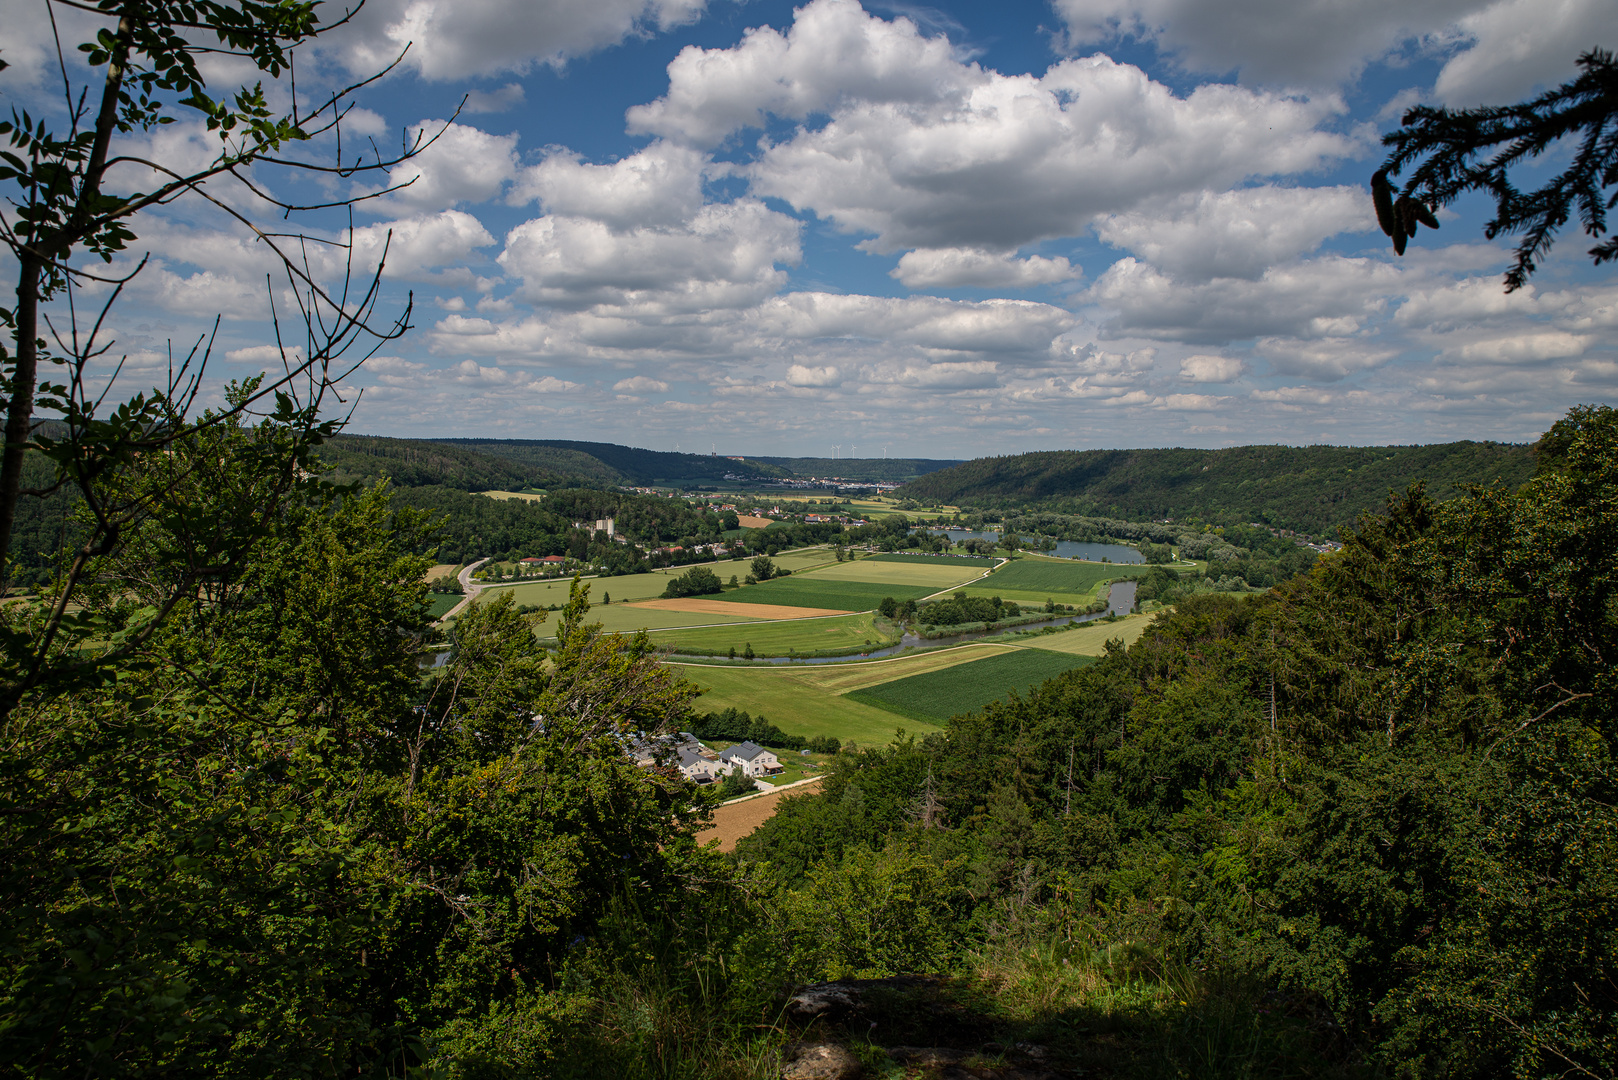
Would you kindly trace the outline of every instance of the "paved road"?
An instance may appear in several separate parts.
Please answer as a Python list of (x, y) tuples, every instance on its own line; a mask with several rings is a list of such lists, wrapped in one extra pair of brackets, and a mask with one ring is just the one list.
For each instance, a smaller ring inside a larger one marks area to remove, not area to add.
[(459, 572), (457, 579), (463, 590), (464, 599), (443, 615), (440, 621), (447, 620), (457, 615), (470, 603), (475, 599), (477, 595), (485, 586), (480, 582), (474, 581), (472, 577), (473, 572), (491, 559), (486, 558), (468, 565)]

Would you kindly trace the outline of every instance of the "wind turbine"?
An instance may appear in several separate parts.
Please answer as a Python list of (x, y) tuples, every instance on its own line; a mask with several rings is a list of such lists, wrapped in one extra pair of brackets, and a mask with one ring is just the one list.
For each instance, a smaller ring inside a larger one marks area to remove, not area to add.
[(882, 448), (883, 450), (883, 456), (886, 460), (888, 448), (885, 444)]

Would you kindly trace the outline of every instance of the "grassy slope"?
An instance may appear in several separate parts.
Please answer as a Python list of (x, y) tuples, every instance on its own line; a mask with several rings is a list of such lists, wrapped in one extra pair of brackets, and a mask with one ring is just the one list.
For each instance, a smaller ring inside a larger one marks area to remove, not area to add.
[(1004, 697), (1013, 691), (1024, 693), (1031, 687), (1075, 666), (1090, 662), (1090, 658), (1041, 650), (1028, 649), (1009, 652), (943, 670), (911, 676), (850, 693), (848, 697), (917, 720), (942, 722), (957, 714), (979, 710), (990, 702)]

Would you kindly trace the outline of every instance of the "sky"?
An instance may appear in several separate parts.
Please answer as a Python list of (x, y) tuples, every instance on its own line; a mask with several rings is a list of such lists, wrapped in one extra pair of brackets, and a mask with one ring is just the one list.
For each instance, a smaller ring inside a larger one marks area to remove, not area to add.
[[(1510, 242), (1483, 239), (1492, 205), (1480, 197), (1455, 203), (1398, 258), (1375, 224), (1367, 183), (1384, 155), (1379, 140), (1412, 104), (1505, 104), (1573, 77), (1582, 50), (1618, 46), (1618, 10), (1610, 0), (1032, 0), (924, 5), (833, 0), (370, 0), (354, 19), (298, 53), (299, 99), (396, 67), (356, 93), (342, 129), (345, 158), (430, 137), (430, 145), (385, 177), (254, 168), (252, 182), (287, 202), (322, 202), (398, 188), (355, 205), (351, 247), (309, 243), (311, 273), (329, 282), (388, 253), (376, 312), (391, 319), (411, 296), (411, 328), (343, 382), (352, 431), (404, 437), (565, 438), (724, 454), (959, 458), (1064, 448), (1532, 441), (1573, 404), (1611, 402), (1618, 387), (1618, 272), (1589, 266), (1587, 237), (1567, 229), (1527, 289), (1503, 292)], [(348, 212), (313, 211), (283, 222), (242, 185), (222, 182), (141, 217), (121, 272), (150, 255), (107, 318), (123, 388), (133, 392), (221, 316), (209, 377), (222, 382), (278, 363), (270, 306), (285, 314), (293, 297), (263, 247), (229, 210), (276, 230), (344, 242)], [(13, 0), (0, 33), (0, 104), (60, 118), (63, 94), (44, 0)], [(202, 165), (218, 150), (200, 122), (181, 122), (122, 140), (115, 154)], [(209, 55), (202, 71), (219, 91), (256, 76), (239, 61)], [(96, 17), (58, 6), (63, 38), (87, 41)], [(1522, 172), (1519, 186), (1536, 186), (1568, 160), (1563, 146)], [(338, 148), (333, 132), (299, 150), (327, 164)], [(151, 175), (126, 163), (108, 179), (139, 190)], [(272, 106), (287, 108), (294, 88), (285, 76), (267, 86)]]

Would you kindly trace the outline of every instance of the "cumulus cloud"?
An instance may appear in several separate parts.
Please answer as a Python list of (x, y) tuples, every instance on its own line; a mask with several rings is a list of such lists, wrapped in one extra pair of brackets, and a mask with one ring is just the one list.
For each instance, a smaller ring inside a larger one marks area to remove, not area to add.
[(1194, 383), (1227, 383), (1241, 376), (1246, 371), (1246, 365), (1240, 358), (1201, 354), (1197, 354), (1180, 359), (1180, 373), (1182, 380)]
[(561, 307), (616, 306), (657, 314), (750, 306), (781, 289), (787, 277), (775, 264), (799, 261), (799, 222), (750, 198), (730, 203), (704, 206), (680, 227), (615, 229), (602, 221), (576, 216), (550, 215), (521, 224), (510, 232), (498, 261), (508, 274), (521, 278), (520, 296), (535, 303)]
[(623, 379), (614, 384), (613, 389), (618, 392), (635, 394), (653, 392), (661, 393), (669, 390), (669, 385), (661, 380), (641, 375)]
[(738, 168), (757, 194), (774, 196), (827, 218), (844, 230), (873, 233), (868, 250), (968, 248), (1008, 252), (1045, 237), (1077, 235), (1095, 214), (1123, 212), (1154, 199), (1264, 176), (1305, 172), (1362, 149), (1363, 138), (1320, 130), (1344, 108), (1336, 98), (1309, 99), (1212, 83), (1181, 97), (1134, 67), (1100, 55), (1058, 63), (1042, 75), (1006, 76), (962, 59), (944, 37), (928, 38), (908, 19), (884, 20), (868, 15), (853, 0), (815, 0), (799, 10), (788, 33), (759, 28), (732, 49), (686, 49), (671, 66), (668, 95), (629, 113), (631, 130), (705, 147), (769, 114), (800, 121), (824, 112), (829, 122), (767, 146), (755, 162)]
[(1357, 187), (1287, 188), (1268, 186), (1222, 191), (1189, 193), (1152, 208), (1099, 217), (1094, 225), (1100, 238), (1108, 244), (1131, 251), (1157, 267), (1188, 281), (1206, 281), (1218, 277), (1258, 278), (1273, 265), (1316, 250), (1325, 239), (1340, 233), (1377, 229), (1368, 193)]
[(326, 44), (337, 49), (351, 71), (368, 74), (392, 62), (408, 44), (404, 64), (434, 81), (484, 76), (500, 72), (524, 72), (541, 63), (560, 68), (567, 62), (639, 34), (668, 29), (691, 22), (705, 11), (705, 0), (548, 0), (544, 3), (511, 0), (370, 0), (353, 22)]
[(620, 228), (641, 225), (673, 225), (689, 219), (703, 204), (702, 178), (708, 159), (701, 153), (660, 140), (617, 162), (598, 166), (564, 151), (553, 152), (541, 163), (523, 171), (509, 198), (516, 205), (538, 200), (545, 213), (586, 217)]
[(1255, 352), (1268, 360), (1273, 371), (1280, 374), (1308, 377), (1324, 381), (1337, 381), (1356, 373), (1380, 367), (1398, 355), (1401, 350), (1374, 337), (1329, 337), (1305, 340), (1294, 337), (1269, 337), (1261, 339), (1255, 344)]
[(838, 367), (831, 365), (821, 367), (807, 366), (800, 364), (793, 364), (787, 370), (787, 381), (790, 385), (798, 387), (817, 388), (835, 387), (842, 384), (842, 374)]
[(469, 125), (426, 119), (407, 131), (407, 142), (434, 140), (411, 159), (393, 170), (384, 187), (406, 185), (386, 196), (383, 202), (366, 204), (435, 210), (463, 203), (475, 204), (499, 197), (506, 183), (516, 177), (516, 135), (494, 135)]
[(1564, 331), (1541, 331), (1487, 339), (1463, 345), (1452, 354), (1461, 360), (1494, 364), (1520, 364), (1581, 356), (1594, 340), (1590, 335), (1575, 334)]
[(1081, 46), (1133, 37), (1152, 42), (1190, 71), (1218, 74), (1239, 71), (1244, 80), (1300, 86), (1338, 85), (1356, 76), (1369, 63), (1417, 50), (1451, 53), (1435, 84), (1439, 98), (1452, 104), (1499, 103), (1521, 96), (1535, 85), (1560, 81), (1573, 71), (1573, 59), (1611, 25), (1611, 5), (1604, 0), (1365, 0), (1351, 4), (1273, 0), (1239, 0), (1213, 5), (1192, 0), (1055, 0), (1055, 8), (1066, 24), (1070, 45)]
[(1085, 295), (1116, 314), (1106, 325), (1106, 333), (1115, 336), (1129, 334), (1195, 343), (1222, 344), (1266, 335), (1310, 339), (1354, 335), (1380, 314), (1401, 285), (1400, 271), (1381, 261), (1328, 255), (1267, 269), (1258, 279), (1218, 278), (1202, 283), (1185, 283), (1131, 257), (1117, 261)]
[(949, 288), (967, 286), (994, 288), (1023, 288), (1060, 282), (1080, 277), (1082, 271), (1063, 257), (1031, 256), (1018, 259), (1014, 253), (995, 253), (969, 248), (916, 249), (904, 254), (890, 275), (909, 288)]
[[(439, 276), (444, 268), (468, 259), (480, 248), (493, 245), (496, 241), (476, 218), (460, 210), (446, 210), (354, 229), (352, 240), (354, 262), (357, 267), (371, 267), (385, 260), (384, 275), (393, 278), (420, 279)], [(335, 264), (338, 253), (328, 251), (324, 261)]]

